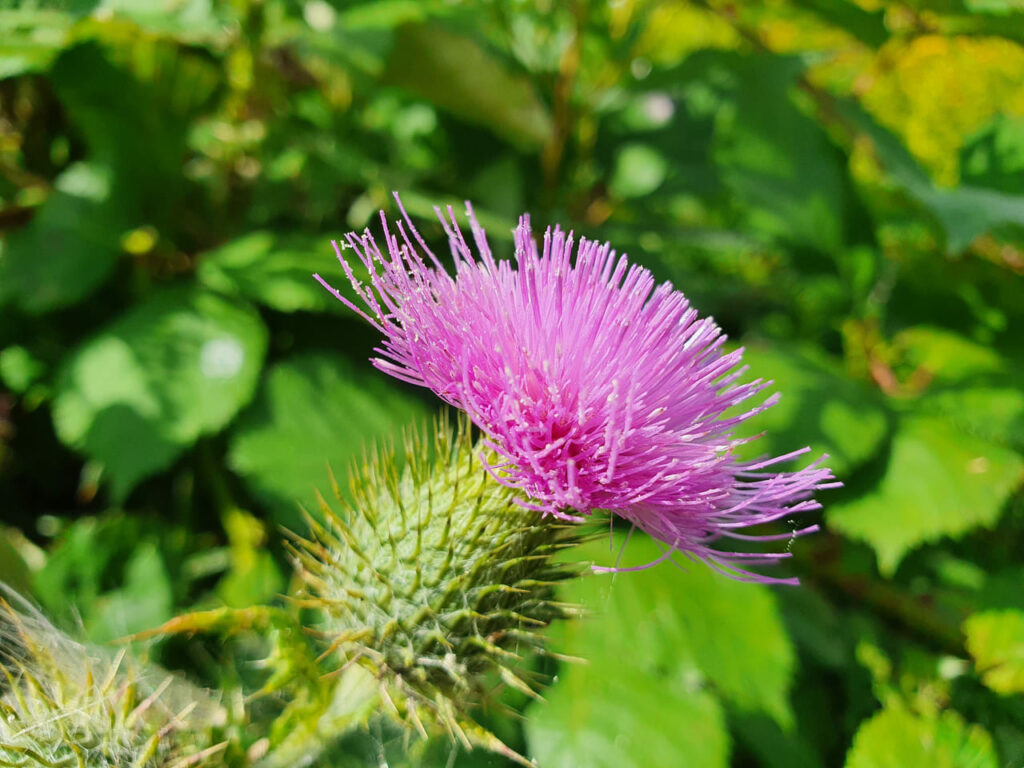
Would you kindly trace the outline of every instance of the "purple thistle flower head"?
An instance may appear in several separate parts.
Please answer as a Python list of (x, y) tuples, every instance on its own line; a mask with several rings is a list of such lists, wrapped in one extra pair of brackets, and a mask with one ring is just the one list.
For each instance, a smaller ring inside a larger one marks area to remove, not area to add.
[[(775, 403), (777, 395), (736, 415), (726, 413), (764, 389), (768, 382), (740, 383), (742, 349), (724, 352), (725, 336), (711, 318), (701, 318), (682, 293), (603, 244), (549, 227), (539, 248), (524, 214), (515, 232), (515, 261), (496, 260), (468, 202), (467, 211), (475, 254), (451, 212), (436, 210), (449, 242), (456, 273), (452, 276), (424, 242), (398, 200), (404, 218), (393, 229), (381, 212), (386, 248), (380, 249), (369, 231), (348, 234), (346, 245), (333, 244), (363, 308), (355, 305), (317, 275), (322, 284), (384, 336), (373, 365), (396, 378), (431, 389), (444, 401), (468, 413), (499, 460), (485, 464), (497, 481), (522, 491), (536, 510), (559, 518), (577, 521), (601, 508), (623, 518), (665, 544), (663, 560), (678, 551), (744, 580), (796, 582), (752, 573), (745, 566), (772, 563), (789, 553), (728, 552), (711, 546), (718, 539), (786, 539), (816, 530), (816, 525), (777, 535), (752, 536), (743, 530), (820, 507), (812, 492), (833, 485), (831, 472), (818, 463), (796, 472), (776, 472), (772, 467), (809, 449), (753, 463), (736, 460), (734, 448), (744, 441), (731, 435), (735, 426)], [(370, 285), (361, 284), (345, 256), (350, 250), (370, 272)]]

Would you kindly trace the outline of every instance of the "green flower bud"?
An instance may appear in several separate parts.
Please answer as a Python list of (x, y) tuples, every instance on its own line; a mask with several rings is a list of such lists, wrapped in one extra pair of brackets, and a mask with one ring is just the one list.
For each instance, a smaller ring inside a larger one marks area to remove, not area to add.
[(324, 658), (334, 657), (344, 665), (359, 664), (376, 676), (385, 708), (425, 735), (430, 725), (441, 726), (466, 744), (477, 743), (505, 752), (499, 741), (468, 718), (470, 706), (490, 698), (500, 682), (534, 696), (539, 682), (524, 668), (524, 655), (544, 648), (543, 629), (551, 622), (576, 612), (574, 607), (555, 601), (554, 586), (579, 570), (556, 560), (556, 553), (581, 541), (581, 526), (562, 523), (518, 504), (516, 493), (493, 478), (480, 462), (481, 444), (474, 445), (468, 420), (460, 419), (454, 431), (444, 420), (434, 427), (432, 440), (414, 432), (405, 439), (402, 468), (389, 451), (380, 452), (354, 473), (351, 489), (354, 503), (347, 503), (334, 482), (335, 494), (345, 510), (339, 515), (321, 498), (322, 523), (312, 521), (312, 539), (295, 539), (296, 568), (306, 584), (302, 603), (322, 611), (321, 633), (330, 647)]

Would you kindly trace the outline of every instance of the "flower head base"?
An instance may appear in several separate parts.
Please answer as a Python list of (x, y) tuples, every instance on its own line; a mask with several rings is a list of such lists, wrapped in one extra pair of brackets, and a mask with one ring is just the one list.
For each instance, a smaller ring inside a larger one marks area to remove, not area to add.
[[(725, 337), (711, 318), (702, 318), (669, 282), (657, 286), (651, 273), (602, 244), (549, 227), (539, 250), (531, 232), (529, 217), (523, 215), (515, 232), (515, 262), (494, 259), (484, 232), (467, 204), (475, 255), (450, 211), (437, 211), (449, 241), (456, 275), (449, 274), (406, 216), (393, 232), (382, 212), (386, 249), (381, 251), (368, 230), (335, 247), (363, 307), (358, 307), (318, 277), (327, 288), (385, 336), (374, 366), (398, 379), (430, 388), (446, 402), (467, 412), (489, 439), (487, 444), (500, 458), (488, 467), (500, 482), (523, 491), (535, 510), (574, 521), (600, 508), (611, 511), (665, 543), (665, 558), (679, 551), (747, 580), (778, 581), (746, 570), (747, 565), (768, 563), (787, 555), (721, 551), (710, 546), (719, 538), (786, 538), (816, 529), (814, 525), (780, 536), (750, 537), (741, 530), (817, 508), (812, 491), (830, 486), (831, 472), (817, 464), (797, 472), (774, 472), (767, 468), (807, 451), (749, 464), (736, 460), (733, 427), (776, 402), (776, 396), (735, 416), (726, 414), (768, 386), (761, 380), (740, 384), (742, 349), (724, 353)], [(350, 248), (371, 274), (370, 285), (360, 284), (344, 255)]]

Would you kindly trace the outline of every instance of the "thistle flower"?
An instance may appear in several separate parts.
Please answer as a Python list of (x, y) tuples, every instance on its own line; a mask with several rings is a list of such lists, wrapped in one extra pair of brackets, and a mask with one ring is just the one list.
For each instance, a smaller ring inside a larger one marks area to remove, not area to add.
[[(123, 650), (116, 655), (91, 649), (72, 640), (21, 599), (0, 584), (0, 766), (48, 766), (63, 768), (200, 768), (211, 764), (209, 759), (223, 750), (224, 744), (211, 745), (210, 726), (224, 719), (219, 706), (206, 694), (170, 674), (143, 665)], [(20, 606), (15, 608), (3, 595)]]
[(580, 528), (554, 520), (537, 526), (534, 514), (514, 503), (515, 492), (493, 481), (476, 459), (481, 447), (472, 442), (468, 420), (461, 418), (454, 430), (442, 419), (429, 441), (414, 432), (406, 438), (402, 468), (391, 451), (381, 451), (351, 475), (352, 504), (334, 487), (336, 498), (347, 508), (339, 515), (321, 498), (323, 524), (311, 519), (312, 538), (295, 538), (293, 549), (297, 570), (305, 583), (304, 606), (320, 609), (324, 617), (319, 631), (330, 647), (325, 657), (338, 655), (345, 666), (358, 664), (374, 674), (387, 709), (425, 734), (430, 724), (438, 725), (468, 746), (479, 745), (522, 759), (470, 719), (469, 706), (491, 699), (491, 692), (499, 682), (532, 696), (537, 686), (522, 662), (526, 651), (544, 651), (543, 627), (575, 610), (555, 600), (555, 585), (578, 571), (553, 559), (559, 550), (580, 543)]
[[(780, 540), (817, 529), (813, 525), (781, 535), (752, 535), (742, 530), (818, 508), (812, 492), (830, 486), (831, 472), (818, 463), (796, 472), (777, 472), (771, 468), (808, 450), (750, 463), (736, 459), (733, 428), (776, 402), (776, 394), (760, 405), (737, 409), (770, 384), (759, 379), (742, 384), (741, 349), (724, 352), (726, 337), (711, 318), (702, 318), (670, 283), (657, 284), (650, 272), (603, 244), (549, 227), (539, 250), (525, 214), (515, 232), (515, 261), (496, 260), (468, 202), (467, 212), (476, 255), (467, 242), (449, 206), (446, 216), (435, 208), (448, 239), (456, 273), (452, 277), (420, 236), (398, 200), (404, 219), (394, 232), (381, 212), (386, 249), (379, 248), (369, 230), (334, 246), (362, 308), (316, 276), (325, 287), (384, 335), (374, 366), (398, 379), (429, 388), (448, 404), (465, 411), (488, 438), (486, 446), (500, 458), (487, 466), (498, 481), (525, 494), (532, 508), (560, 519), (578, 521), (600, 508), (626, 520), (665, 544), (663, 559), (678, 551), (746, 581), (782, 581), (747, 571), (746, 566), (773, 562), (789, 553), (730, 552), (711, 547), (719, 538)], [(345, 251), (351, 250), (371, 275), (369, 286), (357, 280)]]

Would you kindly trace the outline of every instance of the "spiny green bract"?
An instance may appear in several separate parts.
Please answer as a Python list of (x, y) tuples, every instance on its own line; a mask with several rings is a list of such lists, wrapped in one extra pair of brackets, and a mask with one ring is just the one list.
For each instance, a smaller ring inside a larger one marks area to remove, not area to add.
[(557, 523), (515, 503), (515, 493), (492, 478), (480, 461), (481, 446), (473, 444), (469, 422), (460, 418), (454, 432), (445, 420), (435, 426), (432, 442), (415, 432), (405, 440), (404, 469), (400, 469), (391, 452), (382, 452), (353, 474), (351, 505), (333, 488), (346, 510), (343, 518), (320, 499), (325, 525), (312, 521), (312, 540), (296, 540), (297, 567), (306, 584), (306, 603), (325, 612), (324, 636), (345, 663), (359, 663), (378, 675), (386, 701), (423, 731), (421, 715), (426, 714), (464, 739), (465, 709), (485, 698), (498, 680), (533, 695), (536, 684), (522, 668), (522, 652), (543, 649), (542, 628), (575, 610), (553, 599), (556, 583), (577, 573), (575, 568), (554, 561), (555, 553), (580, 541), (579, 527)]
[(198, 723), (205, 730), (217, 720), (219, 708), (208, 696), (161, 670), (157, 677), (123, 652), (106, 656), (71, 640), (27, 605), (18, 610), (0, 596), (0, 766), (26, 768), (196, 768), (210, 764), (206, 759), (220, 751), (220, 745), (203, 750), (201, 743), (211, 743), (189, 728)]

